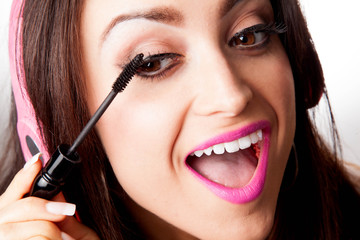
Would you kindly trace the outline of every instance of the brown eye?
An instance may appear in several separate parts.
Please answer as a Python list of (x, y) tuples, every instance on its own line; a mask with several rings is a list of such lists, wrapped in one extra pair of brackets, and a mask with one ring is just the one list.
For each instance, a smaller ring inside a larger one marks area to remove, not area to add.
[(180, 63), (179, 59), (182, 56), (176, 53), (163, 53), (161, 54), (151, 55), (144, 59), (144, 64), (138, 68), (137, 75), (143, 78), (155, 78), (161, 76), (163, 76), (166, 72)]
[(263, 32), (250, 31), (248, 32), (239, 32), (234, 35), (228, 43), (230, 47), (233, 47), (239, 49), (248, 49), (252, 47), (255, 47), (262, 44), (263, 43), (268, 39), (268, 34), (267, 34)]
[(157, 71), (161, 69), (161, 60), (157, 60), (149, 62), (148, 62), (142, 65), (139, 69), (140, 72), (144, 72), (148, 73)]
[(251, 45), (255, 44), (255, 37), (254, 33), (245, 33), (238, 36), (239, 37), (234, 37), (234, 44), (239, 45)]

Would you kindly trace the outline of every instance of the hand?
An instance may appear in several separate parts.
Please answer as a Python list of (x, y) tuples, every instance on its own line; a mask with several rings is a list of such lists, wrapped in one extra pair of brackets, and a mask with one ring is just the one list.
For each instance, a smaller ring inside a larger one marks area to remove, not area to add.
[(32, 239), (30, 240), (41, 239), (68, 240), (73, 239), (88, 240), (99, 239), (95, 232), (77, 221), (73, 216), (75, 212), (75, 204), (66, 203), (64, 197), (60, 194), (54, 198), (58, 201), (50, 201), (34, 197), (29, 197), (23, 198), (23, 196), (29, 192), (33, 181), (37, 174), (41, 169), (41, 161), (39, 161), (39, 155), (36, 155), (18, 172), (5, 192), (0, 197), (0, 239)]

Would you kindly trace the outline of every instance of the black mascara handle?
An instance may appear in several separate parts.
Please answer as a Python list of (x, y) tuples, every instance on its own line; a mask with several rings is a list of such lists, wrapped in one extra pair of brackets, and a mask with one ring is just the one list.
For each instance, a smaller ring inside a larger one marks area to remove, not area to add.
[(75, 152), (69, 156), (65, 155), (68, 152), (69, 146), (64, 144), (58, 146), (58, 147), (47, 163), (45, 167), (43, 168), (35, 179), (32, 186), (30, 193), (31, 196), (39, 197), (45, 199), (50, 200), (61, 191), (61, 189), (64, 184), (66, 179), (75, 166), (79, 164), (81, 161), (78, 154)]
[(103, 102), (96, 112), (78, 136), (71, 147), (67, 145), (60, 145), (46, 165), (36, 178), (29, 195), (47, 199), (51, 199), (58, 193), (61, 191), (61, 187), (65, 184), (65, 180), (75, 166), (80, 163), (80, 159), (76, 151), (77, 147), (81, 144), (87, 135), (91, 130), (108, 107), (118, 93), (123, 91), (132, 78), (136, 73), (138, 68), (144, 63), (143, 56), (143, 53), (139, 54), (127, 64), (115, 82), (111, 91), (108, 96)]

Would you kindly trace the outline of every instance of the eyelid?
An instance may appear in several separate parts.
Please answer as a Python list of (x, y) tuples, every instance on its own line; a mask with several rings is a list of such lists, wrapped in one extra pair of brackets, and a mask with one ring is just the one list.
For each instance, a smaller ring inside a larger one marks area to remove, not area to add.
[[(262, 24), (264, 23), (254, 25), (241, 30), (236, 33), (229, 39), (227, 44), (230, 46), (233, 39), (242, 35), (249, 33), (264, 33), (269, 35), (274, 34), (278, 34), (285, 33), (287, 30), (286, 24), (274, 22), (271, 22), (267, 24)], [(251, 49), (252, 47), (256, 47), (262, 44), (262, 42), (255, 45), (246, 47), (243, 49)], [(265, 42), (267, 41), (262, 41)]]
[(182, 55), (174, 53), (171, 52), (175, 52), (174, 51), (173, 47), (162, 41), (150, 41), (145, 44), (141, 44), (141, 47), (137, 46), (131, 50), (124, 56), (119, 59), (115, 65), (118, 68), (123, 69), (134, 57), (140, 53), (144, 53), (145, 55), (144, 59), (144, 63), (151, 60), (157, 60), (153, 58), (158, 56), (161, 60), (161, 57), (168, 57), (169, 53), (170, 54), (174, 55), (171, 57), (181, 57)]
[(254, 25), (241, 30), (236, 33), (229, 39), (228, 44), (233, 38), (234, 37), (239, 36), (239, 35), (248, 33), (253, 32), (257, 33), (258, 32), (262, 32), (272, 34), (278, 34), (285, 33), (287, 30), (286, 24), (274, 22), (271, 22), (267, 24), (262, 24), (264, 23)]
[(265, 24), (257, 24), (252, 26), (251, 26), (244, 29), (236, 33), (235, 35), (239, 34), (243, 34), (251, 32), (259, 32), (263, 29), (267, 27), (266, 26)]
[(165, 58), (170, 58), (172, 59), (177, 57), (181, 57), (182, 55), (175, 53), (158, 53), (160, 54), (156, 54), (150, 55), (144, 58), (144, 64), (148, 63), (148, 62), (157, 60), (161, 60)]
[(183, 55), (177, 53), (173, 53), (169, 52), (171, 53), (161, 53), (147, 56), (144, 60), (144, 64), (141, 66), (143, 66), (149, 63), (157, 61), (162, 61), (166, 60), (171, 61), (173, 61), (162, 68), (161, 69), (146, 73), (141, 71), (140, 68), (136, 75), (141, 78), (146, 79), (152, 79), (150, 80), (156, 79), (160, 79), (167, 76), (168, 72), (170, 71), (177, 66), (182, 62), (180, 58), (184, 57), (183, 56)]

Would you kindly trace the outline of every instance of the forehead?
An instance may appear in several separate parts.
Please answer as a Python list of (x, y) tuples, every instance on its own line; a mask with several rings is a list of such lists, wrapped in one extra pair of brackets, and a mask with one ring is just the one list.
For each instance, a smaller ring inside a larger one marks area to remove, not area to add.
[[(260, 15), (267, 21), (273, 21), (273, 16), (272, 7), (269, 0), (180, 0), (130, 0), (87, 0), (83, 10), (81, 22), (81, 37), (83, 52), (86, 56), (88, 50), (96, 51), (98, 56), (107, 51), (115, 45), (126, 43), (133, 43), (139, 40), (131, 36), (139, 35), (143, 32), (148, 32), (147, 37), (154, 38), (163, 36), (171, 32), (163, 30), (175, 30), (183, 33), (183, 39), (205, 31), (211, 32), (214, 28), (220, 31), (227, 31), (228, 25), (234, 23), (235, 19), (239, 19), (246, 18), (250, 15)], [(162, 30), (155, 32), (149, 33), (151, 29), (159, 29), (161, 26)], [(124, 55), (127, 49), (126, 46), (123, 47)], [(84, 59), (91, 59), (87, 55)]]
[(134, 0), (130, 1), (112, 0), (90, 0), (85, 2), (85, 7), (83, 13), (83, 25), (91, 22), (93, 29), (98, 27), (96, 26), (102, 24), (103, 32), (101, 36), (102, 41), (104, 41), (113, 28), (119, 24), (139, 19), (144, 19), (156, 22), (179, 26), (184, 25), (185, 20), (191, 23), (201, 18), (206, 19), (212, 17), (218, 19), (222, 18), (234, 8), (238, 6), (240, 9), (250, 5), (267, 6), (267, 8), (271, 8), (269, 0), (214, 0), (210, 1), (206, 0), (180, 0), (182, 1), (174, 0), (150, 0)]
[(188, 17), (197, 14), (214, 15), (220, 18), (228, 13), (233, 8), (238, 5), (246, 6), (248, 4), (259, 4), (270, 3), (269, 0), (214, 0), (210, 1), (206, 0), (180, 0), (182, 1), (174, 0), (166, 0), (168, 1), (160, 0), (134, 0), (130, 1), (126, 0), (89, 0), (85, 2), (85, 8), (84, 6), (85, 18), (90, 12), (93, 16), (91, 17), (98, 18), (102, 17), (104, 18), (119, 15), (118, 21), (124, 21), (144, 17), (150, 19), (166, 22), (179, 23), (184, 21), (184, 16)]

